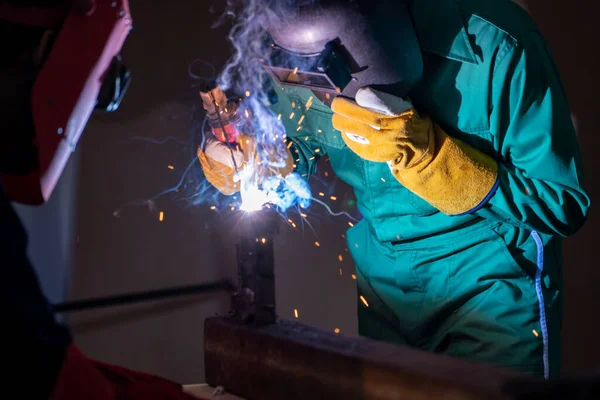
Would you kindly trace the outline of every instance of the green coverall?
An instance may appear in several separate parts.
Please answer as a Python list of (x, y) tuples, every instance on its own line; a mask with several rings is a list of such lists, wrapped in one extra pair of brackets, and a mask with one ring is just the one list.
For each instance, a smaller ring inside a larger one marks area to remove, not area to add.
[[(479, 210), (456, 216), (445, 215), (398, 183), (385, 163), (365, 161), (349, 150), (331, 123), (332, 111), (314, 96), (308, 112), (304, 106), (313, 93), (305, 88), (275, 87), (278, 99), (272, 110), (283, 115), (298, 173), (307, 176), (315, 172), (317, 160), (327, 154), (337, 176), (354, 188), (359, 210), (364, 218), (347, 232), (347, 244), (356, 264), (359, 293), (367, 299), (368, 307), (359, 301), (359, 333), (369, 337), (477, 360), (547, 377), (558, 375), (560, 359), (561, 293), (561, 237), (573, 234), (585, 221), (590, 201), (583, 188), (581, 160), (566, 98), (547, 45), (527, 13), (508, 0), (430, 0), (412, 2), (411, 11), (423, 53), (425, 74), (409, 95), (418, 112), (428, 115), (447, 132), (493, 157), (499, 162), (499, 185)], [(298, 122), (303, 114), (302, 129), (298, 131)]]

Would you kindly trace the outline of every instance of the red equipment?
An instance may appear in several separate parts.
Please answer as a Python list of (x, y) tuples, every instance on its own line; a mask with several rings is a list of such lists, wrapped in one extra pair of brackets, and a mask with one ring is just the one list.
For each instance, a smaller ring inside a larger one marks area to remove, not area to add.
[(6, 193), (11, 200), (27, 204), (41, 204), (48, 200), (67, 162), (77, 143), (94, 108), (113, 112), (118, 106), (129, 84), (129, 72), (120, 63), (119, 53), (132, 25), (128, 0), (77, 0), (70, 4), (49, 8), (17, 7), (8, 2), (0, 2), (0, 22), (18, 25), (25, 25), (34, 29), (44, 28), (51, 32), (56, 32), (53, 43), (35, 78), (30, 99), (31, 115), (33, 119), (33, 131), (27, 144), (34, 155), (35, 162), (18, 172), (10, 171), (1, 175)]

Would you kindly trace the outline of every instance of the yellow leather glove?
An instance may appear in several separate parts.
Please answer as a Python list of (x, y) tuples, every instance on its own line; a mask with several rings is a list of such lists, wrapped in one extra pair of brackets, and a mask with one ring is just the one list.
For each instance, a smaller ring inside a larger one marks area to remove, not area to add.
[(334, 128), (341, 131), (343, 139), (350, 149), (363, 159), (379, 162), (387, 162), (394, 176), (401, 184), (445, 214), (452, 215), (461, 214), (472, 210), (482, 203), (494, 188), (497, 178), (497, 164), (492, 158), (463, 142), (449, 136), (426, 116), (420, 116), (408, 101), (370, 88), (363, 88), (358, 91), (355, 102), (339, 97), (332, 102)]
[[(209, 140), (204, 149), (198, 148), (198, 157), (206, 178), (212, 186), (225, 195), (232, 195), (240, 190), (240, 184), (236, 179), (236, 174), (251, 162), (256, 165), (260, 162), (256, 150), (256, 139), (241, 134), (239, 141), (234, 145), (228, 145), (215, 139)], [(293, 159), (288, 149), (283, 167), (276, 168), (260, 165), (257, 171), (261, 178), (279, 175), (285, 176), (293, 171)]]

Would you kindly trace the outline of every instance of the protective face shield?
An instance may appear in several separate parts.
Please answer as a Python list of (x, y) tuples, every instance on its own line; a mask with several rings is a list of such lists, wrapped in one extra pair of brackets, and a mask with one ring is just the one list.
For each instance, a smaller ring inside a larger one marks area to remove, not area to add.
[(403, 97), (421, 77), (423, 68), (422, 55), (406, 1), (402, 0), (387, 1), (365, 0), (285, 0), (278, 3), (280, 18), (272, 20), (267, 28), (270, 51), (265, 61), (265, 67), (271, 76), (281, 85), (306, 87), (318, 92), (328, 92), (334, 96), (338, 94), (353, 98), (360, 87), (374, 86), (380, 90)]
[(71, 154), (74, 150), (93, 110), (113, 111), (117, 109), (129, 85), (130, 77), (128, 70), (121, 63), (119, 53), (131, 27), (128, 0), (32, 0), (25, 3), (0, 1), (0, 47), (5, 51), (0, 66), (0, 119), (2, 126), (0, 133), (0, 180), (8, 197), (14, 201), (26, 204), (41, 204), (49, 199)]

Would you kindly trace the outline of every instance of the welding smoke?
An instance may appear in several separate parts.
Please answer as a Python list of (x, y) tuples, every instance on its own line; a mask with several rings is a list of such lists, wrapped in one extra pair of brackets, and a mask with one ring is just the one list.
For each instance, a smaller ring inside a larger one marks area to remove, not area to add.
[[(263, 65), (268, 49), (266, 45), (266, 27), (275, 20), (280, 19), (284, 9), (288, 8), (290, 0), (277, 1), (273, 0), (227, 0), (226, 11), (214, 26), (220, 26), (229, 19), (233, 19), (233, 26), (229, 33), (228, 38), (233, 48), (233, 54), (218, 77), (217, 82), (222, 89), (234, 93), (243, 99), (243, 108), (248, 110), (249, 117), (246, 125), (251, 128), (245, 133), (256, 138), (257, 146), (257, 154), (264, 169), (249, 164), (245, 171), (237, 176), (241, 183), (242, 208), (254, 210), (269, 202), (284, 210), (295, 204), (307, 207), (310, 202), (310, 191), (306, 182), (294, 173), (287, 177), (272, 177), (268, 170), (284, 167), (288, 152), (284, 125), (268, 107), (273, 98), (267, 88), (268, 74)], [(266, 176), (255, 176), (263, 172)]]

